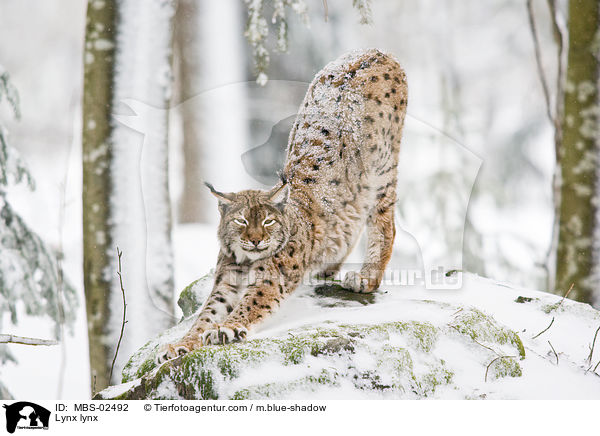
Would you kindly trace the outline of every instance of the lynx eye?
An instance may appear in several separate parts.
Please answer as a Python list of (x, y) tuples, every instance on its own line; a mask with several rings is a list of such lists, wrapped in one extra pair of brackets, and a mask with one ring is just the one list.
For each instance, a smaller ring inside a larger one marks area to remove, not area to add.
[(247, 226), (248, 223), (246, 219), (242, 217), (241, 218), (237, 218), (233, 220), (234, 222), (235, 223), (241, 226)]
[(272, 219), (268, 218), (263, 221), (263, 226), (266, 227), (273, 225), (276, 221)]

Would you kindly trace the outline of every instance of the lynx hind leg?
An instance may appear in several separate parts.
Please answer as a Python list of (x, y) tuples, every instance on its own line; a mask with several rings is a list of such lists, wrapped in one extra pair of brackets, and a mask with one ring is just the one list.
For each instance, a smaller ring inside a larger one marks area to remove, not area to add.
[(391, 257), (395, 235), (394, 214), (394, 208), (393, 204), (382, 209), (376, 208), (369, 219), (367, 225), (367, 251), (366, 258), (360, 272), (351, 271), (346, 274), (343, 281), (343, 287), (358, 293), (368, 293), (372, 292), (378, 288), (383, 277), (385, 269)]

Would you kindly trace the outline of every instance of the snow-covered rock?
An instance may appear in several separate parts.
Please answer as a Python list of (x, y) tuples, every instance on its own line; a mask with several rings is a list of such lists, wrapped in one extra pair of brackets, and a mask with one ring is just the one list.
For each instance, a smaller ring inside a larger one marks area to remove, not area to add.
[(372, 295), (349, 293), (334, 283), (299, 288), (280, 309), (243, 343), (205, 347), (156, 367), (154, 357), (161, 344), (176, 340), (188, 330), (201, 303), (211, 289), (212, 277), (207, 275), (188, 286), (181, 294), (179, 304), (185, 314), (182, 322), (148, 343), (131, 357), (123, 372), (123, 384), (98, 393), (96, 398), (115, 399), (369, 399), (404, 398), (491, 399), (600, 398), (600, 376), (592, 371), (600, 358), (600, 342), (590, 357), (594, 334), (600, 325), (600, 313), (589, 306), (543, 292), (521, 289), (464, 273), (462, 290), (444, 291), (385, 284)]

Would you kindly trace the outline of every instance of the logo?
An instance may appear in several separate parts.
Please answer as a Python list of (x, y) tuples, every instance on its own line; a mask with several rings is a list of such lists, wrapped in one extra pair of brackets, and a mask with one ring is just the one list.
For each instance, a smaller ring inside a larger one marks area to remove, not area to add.
[(16, 428), (23, 429), (48, 429), (50, 416), (51, 412), (43, 407), (34, 403), (22, 401), (23, 402), (17, 402), (10, 405), (2, 405), (6, 410), (6, 428), (9, 433), (14, 433)]

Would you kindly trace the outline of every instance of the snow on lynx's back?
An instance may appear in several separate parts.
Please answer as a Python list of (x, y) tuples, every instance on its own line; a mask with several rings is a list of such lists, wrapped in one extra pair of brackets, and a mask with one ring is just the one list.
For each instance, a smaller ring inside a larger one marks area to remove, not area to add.
[(336, 275), (366, 224), (368, 237), (366, 258), (360, 272), (348, 272), (343, 280), (343, 287), (355, 292), (371, 292), (378, 288), (391, 254), (395, 231), (394, 224), (398, 155), (407, 102), (406, 74), (394, 58), (374, 49), (352, 52), (327, 65), (311, 83), (290, 134), (286, 161), (280, 183), (269, 191), (248, 190), (237, 193), (222, 193), (207, 185), (218, 199), (221, 218), (218, 234), (221, 246), (216, 269), (214, 287), (192, 328), (179, 342), (169, 345), (159, 353), (159, 361), (167, 360), (204, 345), (221, 344), (245, 339), (248, 331), (277, 309), (284, 298), (296, 289), (305, 274), (316, 271), (326, 276)]

